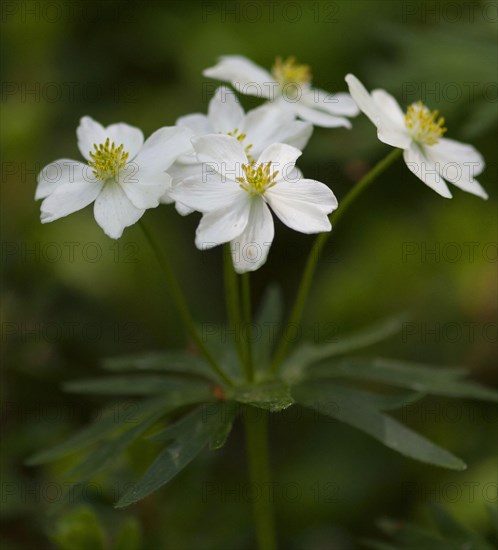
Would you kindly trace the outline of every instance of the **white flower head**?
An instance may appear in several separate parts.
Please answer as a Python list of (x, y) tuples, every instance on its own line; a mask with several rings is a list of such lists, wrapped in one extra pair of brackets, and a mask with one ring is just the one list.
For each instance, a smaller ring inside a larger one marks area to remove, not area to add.
[(108, 236), (115, 239), (119, 238), (125, 228), (137, 222), (147, 209), (157, 207), (161, 196), (170, 184), (171, 178), (166, 171), (176, 159), (190, 149), (191, 132), (185, 128), (169, 127), (161, 128), (149, 137), (145, 144), (141, 130), (123, 123), (115, 124), (105, 127), (89, 117), (83, 117), (77, 130), (78, 148), (88, 164), (68, 159), (60, 159), (46, 166), (39, 174), (35, 199), (44, 199), (41, 206), (41, 222), (47, 223), (66, 216), (83, 208), (94, 202), (94, 214), (97, 222)]
[(272, 102), (282, 110), (287, 111), (316, 126), (331, 128), (342, 127), (351, 128), (351, 123), (346, 117), (357, 116), (359, 110), (349, 94), (345, 93), (331, 94), (320, 89), (311, 87), (311, 69), (306, 65), (297, 64), (293, 56), (285, 60), (277, 58), (271, 72), (264, 69), (243, 56), (222, 56), (217, 65), (202, 72), (204, 76), (228, 82), (240, 93), (264, 98)]
[(404, 150), (404, 159), (410, 171), (440, 195), (447, 198), (453, 197), (446, 182), (451, 183), (463, 190), (486, 199), (488, 195), (475, 178), (484, 170), (485, 164), (483, 157), (473, 146), (442, 137), (445, 133), (444, 120), (437, 111), (432, 111), (420, 101), (410, 105), (404, 114), (395, 98), (383, 90), (377, 89), (369, 93), (358, 79), (350, 73), (346, 78), (351, 95), (361, 109), (376, 127), (379, 140), (390, 145)]
[[(216, 133), (233, 136), (242, 143), (249, 158), (257, 158), (265, 148), (274, 143), (285, 143), (302, 150), (306, 145), (313, 131), (313, 125), (307, 122), (297, 120), (291, 112), (283, 112), (272, 104), (266, 104), (245, 113), (233, 90), (225, 86), (219, 86), (210, 102), (207, 115), (197, 113), (181, 117), (175, 122), (178, 126), (188, 128), (196, 137)], [(191, 153), (182, 156), (171, 166), (169, 173), (172, 177), (172, 183), (161, 199), (164, 204), (174, 202), (169, 191), (187, 177), (197, 175), (202, 178), (202, 165), (198, 160), (196, 154), (192, 146)], [(193, 211), (177, 201), (176, 207), (180, 214), (185, 215)]]
[(230, 241), (234, 269), (240, 273), (256, 270), (265, 263), (274, 235), (274, 226), (270, 208), (283, 223), (294, 230), (308, 234), (330, 231), (331, 225), (328, 216), (337, 206), (337, 201), (331, 190), (324, 184), (314, 180), (301, 178), (293, 168), (302, 151), (290, 145), (278, 143), (269, 145), (256, 159), (248, 157), (244, 147), (235, 137), (213, 134), (193, 139), (193, 144), (198, 157), (204, 164), (204, 177), (194, 176), (187, 178), (172, 190), (173, 198), (191, 208), (203, 213), (196, 235), (196, 245), (201, 251)]

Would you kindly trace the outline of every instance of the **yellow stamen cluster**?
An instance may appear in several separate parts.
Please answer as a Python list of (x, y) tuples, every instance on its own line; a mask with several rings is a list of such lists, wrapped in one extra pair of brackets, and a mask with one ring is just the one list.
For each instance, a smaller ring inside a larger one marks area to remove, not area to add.
[(93, 174), (98, 178), (105, 181), (114, 177), (125, 166), (129, 156), (129, 153), (123, 150), (124, 146), (122, 143), (119, 147), (116, 147), (114, 142), (111, 143), (109, 138), (107, 138), (104, 144), (94, 145), (94, 151), (90, 151), (89, 154), (92, 160), (88, 161), (88, 165), (94, 168)]
[(264, 194), (266, 190), (272, 187), (276, 184), (275, 180), (278, 174), (278, 170), (274, 172), (270, 173), (271, 165), (271, 161), (256, 166), (254, 159), (248, 163), (242, 166), (245, 176), (237, 178), (237, 181), (241, 184), (240, 187), (252, 195), (260, 195)]
[[(239, 133), (239, 131), (237, 127), (233, 132), (228, 132), (228, 136), (235, 137), (242, 145), (247, 136), (245, 133)], [(250, 158), (250, 150), (253, 146), (254, 145), (250, 144), (246, 146), (245, 146), (244, 150), (248, 157)]]
[(309, 83), (312, 78), (310, 66), (303, 64), (297, 64), (295, 57), (289, 57), (285, 60), (278, 56), (272, 69), (272, 74), (275, 79), (282, 87), (290, 83), (302, 85)]
[(413, 138), (417, 141), (430, 145), (438, 144), (439, 138), (448, 130), (444, 126), (445, 121), (443, 117), (438, 118), (439, 114), (438, 110), (432, 111), (420, 101), (409, 106), (405, 115), (405, 125), (411, 132)]

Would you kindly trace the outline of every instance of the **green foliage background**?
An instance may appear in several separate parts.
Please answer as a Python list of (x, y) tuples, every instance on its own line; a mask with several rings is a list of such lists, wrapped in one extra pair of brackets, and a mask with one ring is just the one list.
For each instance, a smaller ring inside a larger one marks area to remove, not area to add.
[[(497, 98), (496, 2), (307, 1), (253, 2), (117, 2), (5, 2), (2, 7), (2, 358), (2, 489), (3, 549), (79, 547), (63, 538), (67, 526), (82, 521), (91, 549), (102, 539), (109, 548), (119, 547), (119, 540), (131, 543), (121, 548), (249, 548), (253, 546), (250, 503), (246, 497), (245, 458), (241, 429), (235, 431), (224, 450), (203, 456), (163, 490), (128, 510), (111, 509), (126, 480), (135, 479), (158, 450), (151, 442), (135, 445), (111, 473), (102, 474), (87, 491), (91, 506), (100, 518), (102, 533), (92, 532), (88, 511), (56, 504), (68, 459), (37, 469), (22, 465), (28, 454), (59, 441), (90, 419), (106, 404), (102, 399), (63, 394), (61, 382), (99, 374), (100, 358), (135, 351), (179, 347), (185, 344), (178, 318), (161, 280), (161, 274), (137, 226), (129, 229), (116, 245), (103, 234), (88, 209), (46, 226), (39, 223), (39, 205), (33, 201), (36, 171), (57, 158), (80, 158), (74, 133), (80, 117), (87, 114), (106, 124), (122, 121), (141, 127), (146, 135), (188, 113), (204, 112), (216, 84), (200, 74), (222, 54), (242, 54), (269, 68), (276, 56), (294, 55), (312, 67), (315, 85), (330, 91), (345, 91), (344, 74), (353, 72), (369, 87), (387, 89), (404, 105), (420, 99), (446, 116), (449, 137), (472, 143), (485, 155), (488, 166), (480, 180), (491, 196), (487, 202), (455, 189), (453, 201), (439, 198), (399, 162), (358, 201), (334, 232), (317, 277), (301, 337), (327, 339), (384, 316), (408, 310), (413, 320), (403, 335), (374, 351), (432, 364), (467, 365), (477, 381), (496, 386), (496, 262)], [(425, 522), (428, 502), (436, 500), (478, 532), (492, 532), (484, 504), (496, 502), (497, 416), (492, 404), (425, 400), (409, 410), (408, 422), (469, 463), (465, 473), (447, 472), (401, 458), (360, 434), (334, 422), (320, 422), (311, 414), (281, 413), (272, 417), (271, 433), (278, 522), (284, 548), (357, 548), (359, 537), (376, 535), (375, 520), (387, 516)], [(171, 256), (197, 318), (208, 330), (224, 319), (220, 250), (202, 254), (192, 244), (198, 215), (180, 218), (171, 207), (163, 206), (145, 215)], [(389, 148), (378, 141), (369, 120), (360, 115), (351, 131), (316, 129), (299, 165), (305, 174), (329, 184), (339, 199)], [(312, 239), (278, 226), (268, 264), (253, 277), (256, 301), (270, 281), (280, 283), (288, 300), (292, 299)], [(258, 105), (256, 98), (240, 98), (246, 109)], [(469, 243), (477, 243), (472, 259)]]

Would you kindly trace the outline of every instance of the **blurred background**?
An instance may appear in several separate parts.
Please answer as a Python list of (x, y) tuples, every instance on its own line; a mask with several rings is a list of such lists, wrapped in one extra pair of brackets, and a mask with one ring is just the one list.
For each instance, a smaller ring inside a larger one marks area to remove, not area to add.
[[(97, 225), (89, 208), (48, 225), (41, 225), (34, 197), (37, 172), (58, 157), (80, 159), (75, 133), (80, 117), (88, 114), (105, 125), (122, 121), (142, 128), (146, 135), (188, 113), (204, 112), (217, 84), (200, 75), (223, 54), (241, 54), (269, 69), (276, 56), (294, 55), (313, 69), (314, 85), (329, 91), (347, 91), (343, 76), (352, 71), (370, 88), (381, 87), (393, 94), (403, 107), (419, 99), (446, 117), (447, 136), (475, 145), (485, 157), (488, 167), (479, 179), (490, 195), (488, 202), (454, 188), (452, 201), (439, 197), (398, 162), (358, 200), (334, 231), (315, 281), (302, 330), (302, 339), (325, 341), (389, 315), (409, 310), (411, 320), (400, 335), (371, 352), (437, 365), (466, 365), (479, 382), (496, 387), (497, 297), (497, 192), (497, 2), (337, 1), (73, 1), (6, 1), (2, 3), (2, 115), (1, 119), (2, 347), (2, 549), (83, 548), (83, 542), (71, 543), (74, 531), (103, 532), (108, 548), (119, 548), (226, 549), (254, 547), (250, 501), (245, 497), (246, 469), (242, 429), (237, 426), (223, 451), (206, 453), (163, 490), (129, 509), (118, 511), (111, 507), (128, 482), (136, 479), (158, 451), (152, 443), (139, 443), (68, 505), (60, 506), (63, 473), (75, 456), (35, 469), (22, 464), (28, 455), (62, 440), (96, 416), (106, 404), (105, 399), (64, 394), (61, 382), (100, 374), (102, 358), (132, 352), (177, 348), (187, 345), (177, 315), (161, 280), (160, 270), (137, 225), (126, 230), (119, 242), (108, 239)], [(347, 549), (360, 547), (360, 539), (376, 537), (378, 518), (389, 517), (430, 525), (426, 510), (433, 501), (443, 505), (474, 530), (490, 535), (492, 528), (485, 507), (497, 504), (497, 416), (492, 404), (426, 399), (410, 409), (407, 423), (469, 463), (465, 473), (452, 473), (405, 459), (350, 428), (293, 411), (271, 416), (272, 467), (278, 486), (275, 503), (282, 547), (290, 549)], [(171, 257), (199, 323), (212, 324), (224, 320), (220, 250), (200, 254), (192, 242), (199, 215), (182, 218), (168, 205), (146, 212), (145, 219)], [(316, 128), (299, 165), (307, 176), (328, 183), (340, 200), (370, 167), (389, 152), (365, 116), (353, 120), (354, 130)], [(255, 307), (269, 283), (278, 283), (290, 302), (313, 238), (292, 232), (279, 223), (268, 263), (253, 278)], [(240, 97), (246, 110), (261, 103), (256, 98)], [(97, 547), (89, 537), (85, 547)]]

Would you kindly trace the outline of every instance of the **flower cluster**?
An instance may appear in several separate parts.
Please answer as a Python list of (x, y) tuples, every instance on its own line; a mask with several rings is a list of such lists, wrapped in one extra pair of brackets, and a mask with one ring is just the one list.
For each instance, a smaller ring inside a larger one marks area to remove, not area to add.
[(312, 133), (313, 126), (352, 128), (349, 119), (362, 111), (376, 125), (380, 141), (403, 150), (407, 168), (443, 197), (452, 197), (446, 182), (486, 199), (486, 192), (474, 178), (484, 170), (483, 158), (473, 147), (442, 137), (446, 131), (444, 119), (420, 102), (411, 104), (405, 115), (394, 98), (382, 90), (374, 90), (370, 95), (354, 75), (345, 76), (350, 92), (331, 94), (311, 86), (311, 71), (308, 66), (297, 64), (294, 58), (277, 59), (270, 72), (241, 56), (224, 56), (216, 66), (203, 71), (205, 76), (228, 82), (239, 92), (265, 98), (267, 103), (245, 113), (233, 91), (226, 86), (219, 87), (209, 104), (208, 114), (193, 114), (179, 118), (175, 126), (160, 128), (145, 141), (141, 130), (124, 123), (103, 126), (89, 117), (83, 117), (77, 130), (78, 146), (87, 163), (62, 158), (46, 166), (38, 176), (36, 199), (43, 199), (41, 206), (41, 223), (52, 222), (94, 203), (94, 218), (110, 238), (119, 239), (125, 228), (137, 222), (147, 209), (172, 202), (182, 216), (196, 211), (202, 214), (195, 241), (198, 248), (205, 249), (229, 242), (235, 269), (240, 273), (256, 270), (265, 263), (274, 235), (273, 214), (289, 228), (308, 234), (331, 231), (330, 215), (339, 205), (328, 185), (305, 177), (295, 165)]

